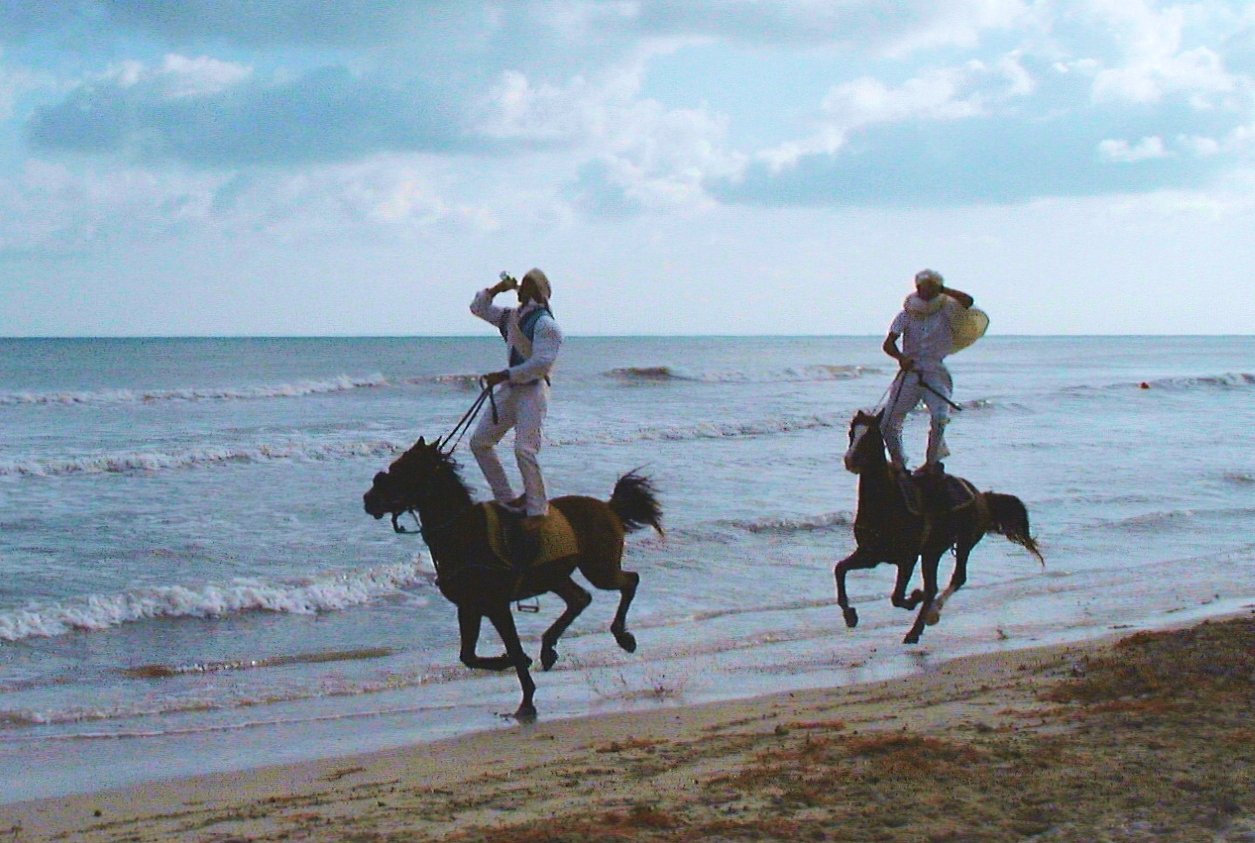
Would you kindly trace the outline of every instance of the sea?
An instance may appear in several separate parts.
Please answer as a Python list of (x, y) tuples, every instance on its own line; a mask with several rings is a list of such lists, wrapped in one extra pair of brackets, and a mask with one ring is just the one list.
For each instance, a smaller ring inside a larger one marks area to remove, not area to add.
[[(514, 674), (470, 671), (459, 663), (455, 610), (440, 596), (423, 539), (366, 515), (361, 500), (373, 477), (418, 438), (446, 435), (478, 395), (477, 375), (503, 366), (503, 344), (485, 337), (74, 339), (0, 339), (0, 803), (61, 795), (190, 774), (332, 757), (514, 726), (519, 690)], [(653, 479), (664, 509), (665, 537), (642, 531), (628, 538), (624, 565), (642, 578), (628, 621), (640, 647), (626, 654), (607, 632), (619, 595), (593, 590), (593, 602), (562, 639), (555, 669), (535, 672), (540, 722), (735, 698), (908, 675), (964, 655), (1076, 641), (1248, 611), (1255, 602), (1255, 337), (1034, 337), (993, 335), (949, 359), (959, 410), (949, 428), (949, 472), (1024, 500), (1047, 564), (996, 535), (973, 551), (967, 583), (916, 646), (901, 643), (914, 616), (889, 605), (893, 568), (851, 573), (848, 586), (862, 623), (846, 629), (834, 597), (832, 566), (852, 551), (857, 482), (841, 465), (853, 413), (880, 405), (896, 370), (877, 337), (570, 337), (561, 348), (541, 459), (551, 492), (608, 498), (618, 476), (634, 468)], [(546, 595), (515, 614), (531, 655), (562, 602)], [(904, 438), (915, 463), (923, 454), (928, 416), (910, 415)], [(457, 454), (478, 497), (487, 489), (464, 441)], [(501, 652), (487, 624), (480, 653)], [(502, 457), (513, 470), (509, 436)]]

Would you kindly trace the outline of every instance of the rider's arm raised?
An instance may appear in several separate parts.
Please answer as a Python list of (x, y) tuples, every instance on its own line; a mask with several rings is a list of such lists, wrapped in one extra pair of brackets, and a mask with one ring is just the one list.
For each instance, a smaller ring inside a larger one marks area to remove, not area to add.
[(964, 308), (971, 308), (974, 303), (974, 298), (969, 294), (953, 288), (942, 286), (939, 293), (949, 296)]
[(508, 309), (497, 306), (492, 303), (495, 296), (517, 286), (513, 279), (504, 279), (494, 286), (480, 290), (475, 296), (470, 306), (470, 310), (472, 314), (496, 326), (500, 326), (502, 320)]

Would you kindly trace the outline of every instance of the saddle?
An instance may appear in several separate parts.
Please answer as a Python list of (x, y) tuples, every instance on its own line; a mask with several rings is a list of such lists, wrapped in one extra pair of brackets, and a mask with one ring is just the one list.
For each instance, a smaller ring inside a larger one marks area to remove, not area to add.
[(900, 473), (896, 475), (899, 493), (906, 508), (913, 515), (920, 516), (932, 514), (951, 514), (974, 504), (978, 494), (977, 489), (965, 479), (946, 474), (939, 476), (919, 476)]
[(579, 554), (578, 542), (574, 530), (561, 510), (552, 505), (543, 524), (538, 530), (530, 532), (524, 530), (518, 525), (522, 517), (503, 510), (494, 503), (481, 503), (485, 517), (487, 538), (493, 553), (507, 566), (518, 569), (537, 566)]

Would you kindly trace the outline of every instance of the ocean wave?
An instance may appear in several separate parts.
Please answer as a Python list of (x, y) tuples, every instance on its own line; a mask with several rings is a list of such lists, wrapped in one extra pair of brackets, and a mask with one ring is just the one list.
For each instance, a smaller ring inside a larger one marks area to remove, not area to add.
[(776, 518), (772, 517), (730, 522), (733, 527), (757, 534), (789, 534), (837, 529), (847, 529), (853, 525), (852, 512), (833, 512), (810, 517), (796, 518)]
[(866, 372), (878, 371), (863, 366), (853, 365), (815, 364), (760, 372), (733, 370), (694, 372), (679, 367), (665, 366), (630, 367), (617, 368), (604, 372), (606, 376), (628, 383), (658, 383), (672, 381), (684, 381), (710, 383), (762, 383), (852, 380), (860, 377)]
[(698, 439), (739, 438), (785, 434), (797, 431), (839, 427), (844, 428), (848, 420), (844, 413), (823, 415), (810, 415), (749, 421), (709, 422), (681, 425), (650, 426), (601, 434), (547, 437), (547, 442), (556, 445), (617, 444), (646, 441), (684, 441)]
[(1191, 391), (1244, 389), (1255, 385), (1255, 374), (1238, 372), (1232, 372), (1215, 375), (1181, 376), (1139, 381), (1120, 382), (1100, 386), (1088, 385), (1075, 385), (1063, 390), (1068, 393), (1095, 393), (1125, 392), (1131, 390), (1157, 390), (1177, 392)]
[(54, 637), (76, 631), (101, 631), (128, 623), (161, 618), (218, 618), (258, 611), (308, 615), (340, 610), (367, 602), (426, 580), (413, 563), (403, 563), (322, 576), (302, 581), (268, 582), (263, 580), (239, 579), (227, 584), (147, 587), (110, 595), (92, 595), (66, 602), (0, 612), (0, 641), (16, 641), (37, 637)]
[(339, 375), (323, 380), (304, 380), (285, 384), (250, 386), (210, 387), (194, 387), (160, 390), (104, 389), (98, 390), (47, 392), (12, 391), (0, 392), (0, 405), (77, 405), (150, 403), (172, 401), (220, 401), (302, 397), (309, 395), (343, 392), (358, 389), (388, 386), (389, 382), (381, 373), (362, 377)]
[(365, 456), (385, 456), (401, 452), (408, 446), (378, 440), (353, 443), (331, 444), (287, 443), (246, 446), (212, 446), (181, 451), (136, 451), (107, 454), (95, 454), (55, 459), (37, 459), (0, 461), (0, 477), (47, 477), (115, 473), (148, 472), (236, 463), (258, 463), (276, 460), (326, 460)]

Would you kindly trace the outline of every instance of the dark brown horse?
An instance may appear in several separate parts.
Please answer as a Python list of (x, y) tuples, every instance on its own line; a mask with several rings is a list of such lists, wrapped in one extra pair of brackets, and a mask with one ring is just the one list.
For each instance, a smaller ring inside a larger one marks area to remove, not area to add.
[[(620, 591), (620, 602), (610, 629), (620, 647), (633, 653), (637, 642), (626, 626), (626, 616), (639, 582), (639, 574), (621, 569), (625, 534), (649, 525), (661, 534), (661, 509), (649, 480), (631, 471), (618, 479), (609, 503), (585, 496), (558, 497), (549, 503), (567, 517), (577, 537), (578, 554), (538, 565), (515, 568), (501, 561), (489, 545), (485, 508), (474, 503), (453, 457), (441, 450), (439, 440), (426, 444), (423, 438), (391, 464), (388, 471), (376, 473), (371, 489), (364, 496), (365, 511), (377, 519), (391, 512), (395, 527), (397, 514), (415, 511), (436, 568), (438, 589), (458, 610), (462, 661), (467, 667), (499, 671), (515, 668), (524, 694), (515, 718), (532, 719), (537, 715), (533, 700), (535, 685), (528, 670), (532, 660), (524, 653), (511, 611), (511, 602), (551, 592), (560, 596), (567, 608), (542, 636), (541, 664), (546, 671), (557, 661), (556, 643), (563, 632), (592, 601), (590, 594), (571, 577), (577, 568), (595, 588)], [(501, 656), (481, 657), (475, 651), (484, 617), (494, 625), (506, 648)]]
[[(959, 508), (912, 500), (910, 481), (905, 485), (887, 460), (880, 424), (881, 412), (874, 415), (859, 411), (851, 422), (845, 468), (859, 476), (857, 513), (854, 528), (857, 550), (834, 567), (838, 600), (848, 627), (857, 626), (859, 616), (848, 600), (845, 581), (848, 570), (872, 568), (881, 563), (895, 564), (898, 570), (891, 604), (910, 611), (920, 604), (919, 613), (904, 642), (917, 643), (926, 623), (937, 623), (943, 603), (965, 583), (967, 561), (972, 549), (989, 532), (997, 533), (1026, 548), (1044, 564), (1044, 560), (1030, 531), (1027, 509), (1017, 496), (978, 491), (964, 481), (959, 481), (973, 496)], [(951, 548), (955, 554), (955, 565), (949, 585), (940, 597), (936, 594), (939, 558)], [(923, 589), (904, 595), (917, 562), (922, 558)]]

